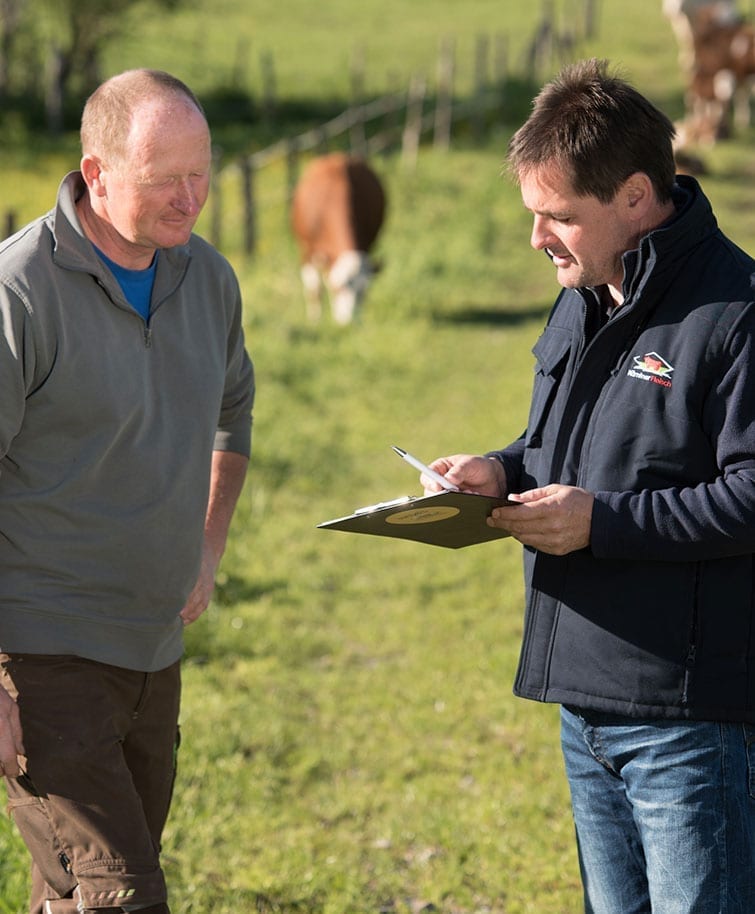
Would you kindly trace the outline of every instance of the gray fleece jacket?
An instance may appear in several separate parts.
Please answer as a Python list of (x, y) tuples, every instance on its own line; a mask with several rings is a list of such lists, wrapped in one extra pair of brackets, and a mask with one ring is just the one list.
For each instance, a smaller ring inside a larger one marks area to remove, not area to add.
[(73, 203), (85, 188), (78, 172), (64, 178), (55, 208), (0, 245), (0, 651), (77, 655), (130, 669), (154, 671), (173, 663), (182, 653), (182, 623), (178, 615), (198, 575), (213, 449), (249, 454), (254, 383), (253, 369), (244, 347), (239, 286), (228, 262), (197, 235), (185, 246), (159, 251), (149, 324), (128, 305), (118, 284), (82, 232)]

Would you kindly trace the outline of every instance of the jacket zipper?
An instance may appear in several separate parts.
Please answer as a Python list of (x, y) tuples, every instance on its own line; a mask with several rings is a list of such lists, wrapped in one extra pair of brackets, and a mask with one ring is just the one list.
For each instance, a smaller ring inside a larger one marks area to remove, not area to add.
[(696, 661), (698, 617), (698, 606), (699, 602), (698, 595), (700, 581), (701, 565), (696, 563), (695, 573), (692, 613), (686, 658), (685, 657), (684, 675), (682, 687), (681, 706), (687, 706), (690, 701), (689, 691)]
[[(134, 316), (143, 322), (143, 340), (146, 349), (152, 348), (152, 329), (136, 311), (129, 305), (129, 310), (133, 312)], [(93, 279), (116, 307), (121, 308), (121, 306), (115, 301), (105, 283), (97, 276), (93, 274)]]

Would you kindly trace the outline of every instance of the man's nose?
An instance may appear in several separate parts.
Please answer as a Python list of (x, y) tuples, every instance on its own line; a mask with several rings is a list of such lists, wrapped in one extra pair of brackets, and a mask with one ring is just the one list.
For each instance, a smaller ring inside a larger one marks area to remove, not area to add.
[(188, 216), (193, 216), (198, 214), (201, 209), (201, 202), (190, 178), (180, 180), (176, 187), (174, 204), (179, 211)]
[(553, 239), (552, 234), (548, 228), (547, 221), (540, 216), (536, 215), (533, 218), (533, 225), (530, 240), (531, 246), (536, 250), (542, 250), (549, 246)]

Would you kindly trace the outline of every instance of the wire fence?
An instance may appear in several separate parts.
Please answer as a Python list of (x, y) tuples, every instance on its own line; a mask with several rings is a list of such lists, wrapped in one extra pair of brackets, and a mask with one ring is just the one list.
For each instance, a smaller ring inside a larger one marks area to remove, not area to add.
[[(552, 0), (543, 0), (541, 16), (518, 61), (511, 65), (507, 35), (478, 35), (474, 49), (472, 92), (464, 99), (455, 94), (456, 52), (454, 40), (446, 37), (440, 43), (433, 87), (422, 74), (413, 76), (405, 90), (352, 105), (335, 117), (300, 134), (284, 138), (254, 152), (224, 162), (223, 150), (215, 150), (212, 192), (210, 196), (209, 240), (219, 249), (223, 248), (224, 193), (230, 181), (236, 183), (238, 198), (233, 207), (241, 206), (242, 250), (245, 255), (254, 255), (258, 241), (257, 174), (268, 166), (285, 161), (285, 186), (280, 193), (280, 205), (287, 209), (299, 173), (302, 156), (327, 152), (335, 144), (365, 158), (399, 149), (402, 164), (409, 169), (416, 166), (419, 149), (426, 137), (435, 148), (449, 149), (460, 126), (474, 139), (482, 139), (489, 124), (504, 121), (509, 89), (515, 83), (530, 85), (573, 57), (580, 42), (596, 36), (599, 0), (567, 0), (572, 6), (568, 27), (557, 25)], [(274, 113), (274, 61), (269, 57), (264, 65), (267, 74), (264, 109)], [(17, 214), (12, 210), (4, 212), (0, 226), (5, 238), (17, 230)]]
[(573, 0), (582, 4), (581, 15), (569, 17), (572, 27), (559, 29), (553, 11), (553, 0), (545, 0), (540, 20), (515, 67), (510, 66), (507, 36), (500, 33), (478, 36), (474, 50), (474, 84), (471, 94), (464, 98), (457, 97), (454, 84), (456, 70), (455, 47), (452, 39), (445, 38), (439, 45), (435, 85), (429, 88), (425, 76), (415, 75), (405, 90), (351, 106), (332, 119), (295, 136), (283, 138), (267, 147), (224, 164), (220, 152), (211, 199), (210, 242), (222, 249), (224, 199), (221, 187), (228, 184), (221, 178), (238, 175), (238, 190), (243, 217), (241, 245), (244, 255), (254, 255), (258, 243), (259, 207), (256, 195), (257, 174), (268, 166), (285, 160), (285, 185), (280, 194), (280, 205), (287, 211), (300, 170), (301, 159), (308, 154), (323, 154), (336, 145), (364, 158), (399, 149), (402, 164), (408, 168), (416, 167), (420, 146), (427, 137), (435, 148), (450, 149), (455, 131), (463, 126), (465, 134), (481, 140), (489, 123), (499, 124), (504, 120), (511, 86), (515, 83), (533, 85), (539, 77), (573, 58), (580, 41), (594, 37), (597, 25), (597, 0)]

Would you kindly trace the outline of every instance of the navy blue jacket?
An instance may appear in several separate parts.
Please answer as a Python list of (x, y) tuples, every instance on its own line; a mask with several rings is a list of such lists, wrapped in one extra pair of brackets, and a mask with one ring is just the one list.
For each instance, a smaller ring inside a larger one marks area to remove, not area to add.
[(755, 619), (754, 614), (755, 478), (755, 262), (720, 232), (708, 201), (694, 179), (679, 176), (675, 196), (677, 218), (643, 238), (638, 249), (625, 254), (624, 305), (594, 334), (599, 289), (563, 290), (536, 345), (536, 375), (527, 432), (497, 456), (503, 463), (512, 492), (552, 483), (580, 486), (595, 494), (590, 547), (559, 558), (525, 548), (527, 599), (524, 639), (514, 691), (520, 696), (641, 717), (755, 722)]

